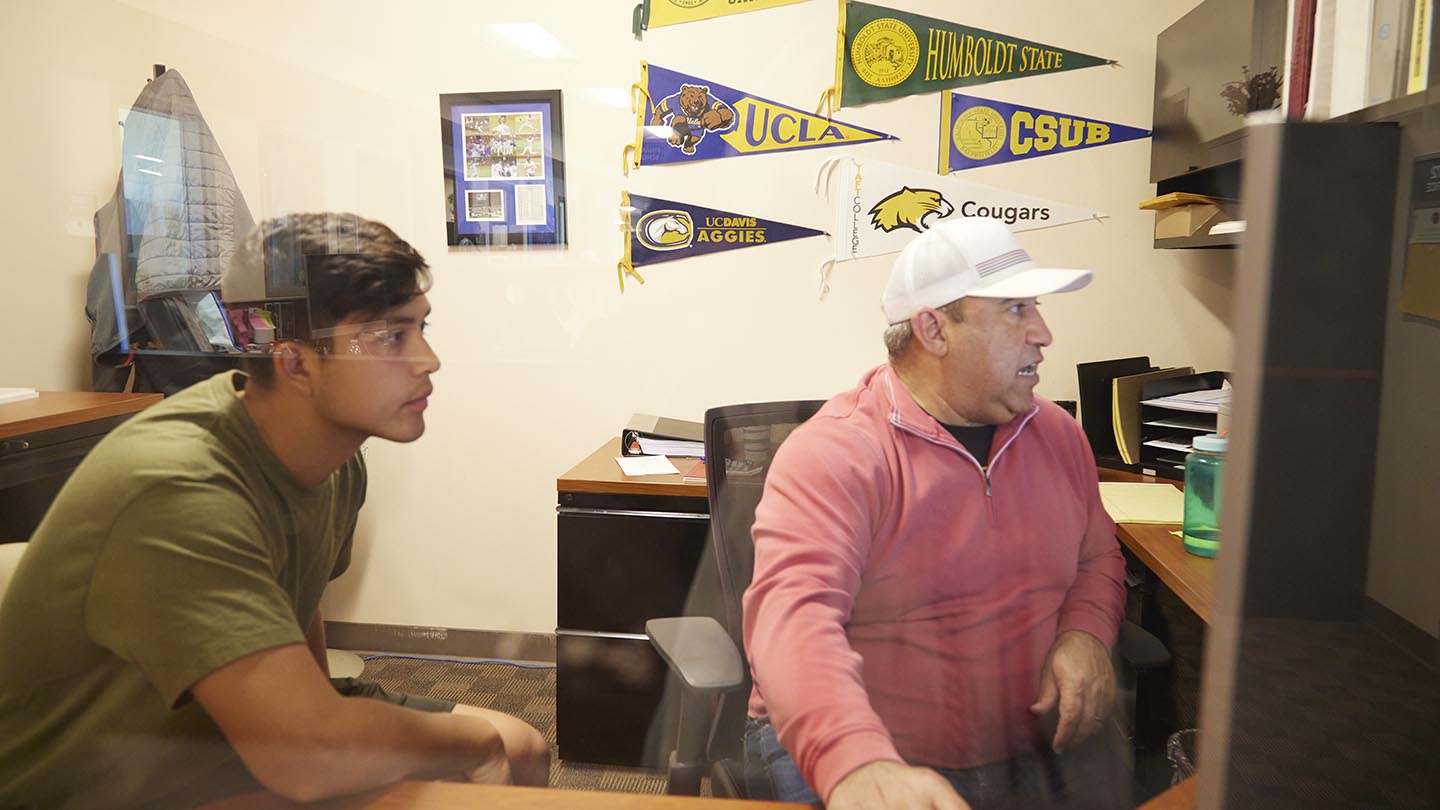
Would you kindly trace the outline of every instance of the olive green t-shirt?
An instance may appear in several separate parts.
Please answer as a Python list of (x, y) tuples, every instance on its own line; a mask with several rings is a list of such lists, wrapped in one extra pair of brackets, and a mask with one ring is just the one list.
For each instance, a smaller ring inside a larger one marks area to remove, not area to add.
[(250, 653), (303, 641), (327, 582), (345, 570), (358, 511), (365, 497), (366, 473), (359, 453), (314, 489), (297, 484), (266, 445), (235, 392), (247, 378), (229, 371), (191, 387), (123, 423), (93, 449), (64, 486), (34, 535), (0, 607), (0, 808), (18, 806), (82, 808), (187, 806), (257, 786), (209, 716), (188, 692), (207, 673)]

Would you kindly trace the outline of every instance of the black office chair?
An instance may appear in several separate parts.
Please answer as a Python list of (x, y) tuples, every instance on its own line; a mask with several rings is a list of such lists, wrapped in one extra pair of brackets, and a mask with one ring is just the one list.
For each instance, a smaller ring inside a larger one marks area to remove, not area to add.
[(698, 796), (702, 776), (709, 772), (714, 796), (761, 799), (770, 797), (746, 794), (741, 741), (750, 686), (749, 670), (742, 653), (741, 598), (753, 575), (753, 549), (750, 532), (771, 460), (784, 438), (825, 404), (822, 399), (727, 406), (708, 409), (705, 419), (706, 470), (711, 528), (704, 569), (712, 575), (717, 590), (710, 607), (720, 620), (707, 616), (654, 619), (646, 622), (646, 634), (681, 684), (677, 739), (667, 767), (666, 793)]
[[(712, 577), (697, 577), (697, 587), (707, 586), (698, 580), (713, 579), (719, 594), (703, 602), (720, 620), (704, 614), (647, 620), (646, 634), (679, 683), (679, 711), (675, 743), (667, 768), (666, 793), (699, 796), (702, 777), (709, 771), (712, 795), (735, 798), (772, 799), (747, 792), (741, 743), (751, 679), (743, 653), (741, 599), (753, 576), (754, 553), (750, 533), (771, 460), (783, 440), (822, 406), (824, 401), (812, 400), (728, 406), (708, 409), (705, 419), (705, 447), (710, 516), (710, 540), (703, 569), (714, 569)], [(1119, 681), (1122, 694), (1133, 684), (1133, 672), (1168, 664), (1169, 654), (1160, 642), (1137, 625), (1125, 621), (1115, 648), (1122, 663)], [(1128, 708), (1130, 696), (1122, 696), (1119, 704)]]

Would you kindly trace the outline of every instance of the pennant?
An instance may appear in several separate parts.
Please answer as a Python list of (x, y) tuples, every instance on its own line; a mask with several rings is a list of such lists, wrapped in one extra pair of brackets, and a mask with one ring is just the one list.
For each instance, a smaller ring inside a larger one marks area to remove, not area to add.
[(939, 223), (966, 217), (991, 217), (1001, 220), (1015, 232), (1056, 226), (1105, 217), (1097, 211), (1020, 194), (952, 177), (939, 176), (879, 161), (841, 158), (822, 163), (818, 190), (828, 197), (834, 209), (834, 261), (842, 261), (898, 251), (921, 233)]
[(741, 3), (723, 0), (644, 0), (635, 6), (632, 17), (632, 29), (635, 36), (640, 37), (643, 31), (651, 28), (708, 19), (804, 2), (806, 0), (745, 0)]
[(702, 255), (813, 236), (825, 235), (823, 231), (676, 201), (630, 194), (622, 191), (620, 211), (625, 240), (624, 255), (616, 270), (623, 294), (625, 276), (630, 275), (643, 284), (645, 279), (635, 271), (636, 267)]
[(833, 109), (939, 90), (1108, 64), (1114, 61), (947, 21), (851, 0), (839, 0), (840, 22), (837, 33), (836, 83), (821, 99)]
[(815, 115), (697, 77), (641, 63), (642, 80), (632, 88), (645, 97), (645, 104), (636, 97), (637, 128), (635, 145), (626, 147), (626, 170), (643, 165), (730, 157), (856, 144), (870, 141), (895, 140), (895, 136)]
[(1026, 106), (989, 100), (953, 92), (942, 93), (942, 103), (939, 172), (945, 174), (975, 167), (1027, 159), (1150, 137), (1149, 130)]

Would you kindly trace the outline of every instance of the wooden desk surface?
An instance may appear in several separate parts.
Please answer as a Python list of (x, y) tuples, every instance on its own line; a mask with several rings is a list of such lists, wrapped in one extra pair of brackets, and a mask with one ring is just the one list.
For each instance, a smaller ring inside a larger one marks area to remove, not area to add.
[(78, 424), (99, 419), (138, 412), (162, 400), (162, 395), (157, 393), (135, 394), (103, 392), (39, 392), (39, 397), (0, 405), (0, 439)]
[[(1213, 595), (1213, 581), (1216, 574), (1216, 560), (1189, 554), (1184, 548), (1179, 538), (1170, 533), (1180, 529), (1180, 524), (1125, 524), (1117, 524), (1117, 538), (1129, 549), (1202, 619), (1208, 624), (1210, 620)], [(1099, 477), (1103, 481), (1169, 483), (1181, 488), (1178, 482), (1101, 468)]]
[(557, 491), (656, 495), (707, 498), (707, 489), (705, 483), (688, 483), (683, 480), (683, 474), (694, 463), (694, 459), (676, 457), (671, 459), (681, 474), (631, 477), (624, 475), (614, 458), (621, 456), (620, 441), (618, 435), (593, 452), (585, 459), (557, 479)]
[(656, 795), (477, 785), (456, 783), (407, 781), (376, 791), (347, 798), (308, 804), (293, 803), (266, 793), (253, 793), (206, 805), (204, 810), (443, 810), (481, 808), (492, 810), (537, 810), (555, 808), (566, 810), (795, 810), (807, 805), (780, 802), (719, 799)]
[(1198, 785), (1198, 776), (1191, 776), (1157, 796), (1141, 806), (1140, 810), (1191, 810), (1195, 807)]

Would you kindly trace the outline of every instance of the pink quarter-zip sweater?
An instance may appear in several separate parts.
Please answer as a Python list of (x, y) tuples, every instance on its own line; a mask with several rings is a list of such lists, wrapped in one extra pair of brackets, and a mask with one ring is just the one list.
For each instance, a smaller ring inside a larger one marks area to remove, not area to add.
[(751, 716), (768, 716), (808, 782), (822, 798), (853, 769), (880, 759), (958, 769), (996, 762), (1046, 743), (1039, 720), (1030, 713), (1048, 651), (1060, 632), (1080, 629), (1113, 646), (1124, 610), (1123, 559), (1099, 495), (1093, 455), (1076, 421), (1053, 403), (1037, 398), (1034, 409), (997, 428), (987, 464), (975, 460), (939, 423), (919, 407), (887, 364), (867, 372), (855, 390), (836, 396), (785, 441), (773, 462), (754, 523), (755, 576), (744, 596), (744, 638), (755, 684), (750, 701)]

